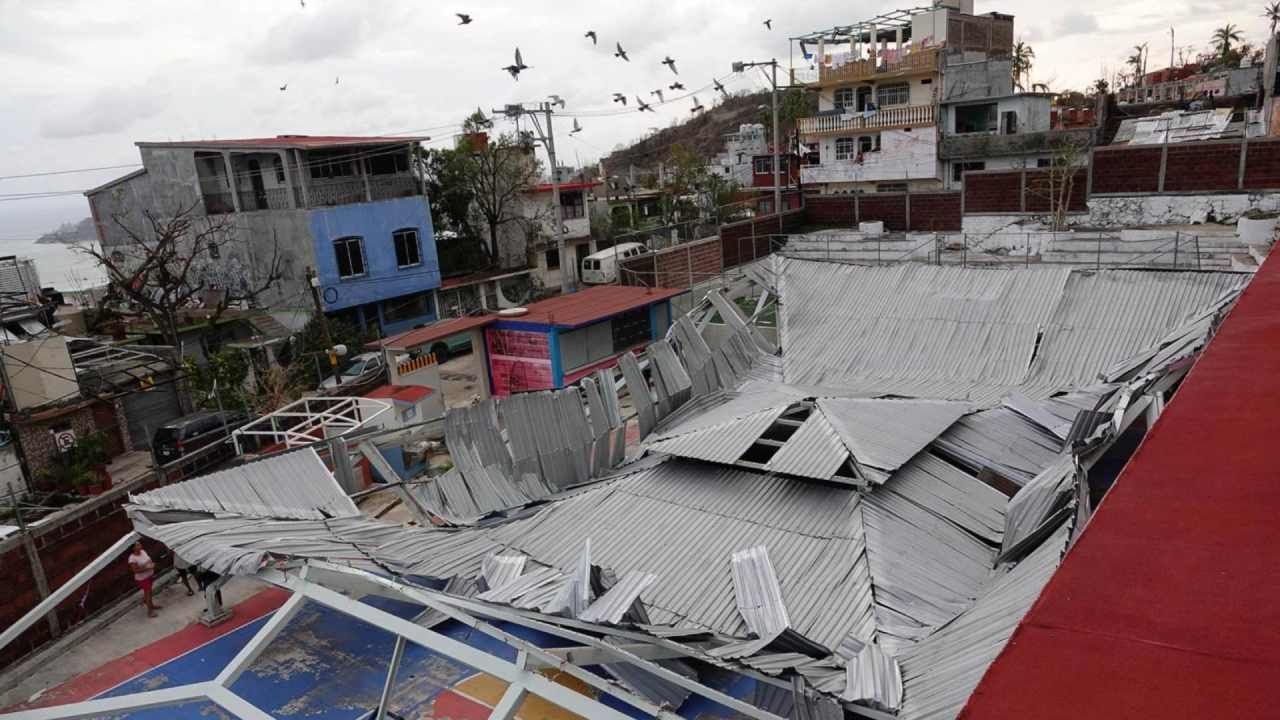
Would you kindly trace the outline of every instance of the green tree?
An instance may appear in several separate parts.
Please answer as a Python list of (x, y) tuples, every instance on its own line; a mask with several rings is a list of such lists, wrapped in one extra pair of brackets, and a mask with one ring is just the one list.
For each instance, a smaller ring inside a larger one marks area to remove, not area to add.
[(189, 358), (185, 358), (183, 363), (190, 393), (198, 407), (209, 410), (239, 410), (247, 408), (256, 409), (255, 403), (251, 402), (253, 395), (245, 390), (245, 383), (249, 373), (249, 363), (243, 352), (229, 349), (212, 355), (204, 365), (198, 364)]
[(1215, 51), (1224, 63), (1229, 59), (1232, 49), (1232, 44), (1242, 40), (1242, 34), (1236, 25), (1228, 23), (1228, 24), (1214, 31), (1212, 38), (1212, 42)]
[(1020, 90), (1025, 89), (1025, 83), (1029, 81), (1030, 72), (1035, 58), (1035, 52), (1029, 44), (1019, 40), (1014, 45), (1011, 52), (1013, 84)]

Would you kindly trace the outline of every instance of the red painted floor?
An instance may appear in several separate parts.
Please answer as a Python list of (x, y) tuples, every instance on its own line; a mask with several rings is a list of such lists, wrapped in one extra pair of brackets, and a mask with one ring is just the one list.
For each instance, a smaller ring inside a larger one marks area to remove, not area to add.
[(1278, 718), (1280, 709), (1275, 693), (1280, 675), (1280, 449), (1280, 257), (1266, 263), (1106, 499), (1093, 520), (980, 685), (961, 717), (972, 720), (996, 718), (1077, 719), (1082, 718)]
[(256, 620), (280, 607), (289, 596), (289, 592), (276, 588), (268, 588), (236, 605), (232, 619), (212, 629), (196, 623), (67, 682), (44, 693), (36, 702), (20, 706), (24, 708), (53, 706), (87, 700), (157, 666), (167, 662)]

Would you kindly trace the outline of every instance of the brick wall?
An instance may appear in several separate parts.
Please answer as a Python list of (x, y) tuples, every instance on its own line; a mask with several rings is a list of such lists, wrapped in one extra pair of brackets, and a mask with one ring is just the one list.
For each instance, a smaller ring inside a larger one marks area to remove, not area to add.
[(666, 249), (651, 254), (627, 260), (621, 263), (620, 282), (625, 285), (676, 288), (688, 288), (720, 273), (722, 256), (719, 238), (712, 237)]
[(1020, 196), (1022, 186), (1021, 171), (1007, 171), (1005, 172), (973, 172), (965, 174), (964, 183), (964, 214), (1007, 214), (1023, 212)]
[(1092, 194), (1120, 194), (1153, 193), (1159, 191), (1159, 173), (1162, 151), (1162, 147), (1137, 146), (1131, 147), (1122, 146), (1096, 149), (1092, 157)]
[(768, 255), (772, 252), (772, 245), (770, 236), (794, 231), (804, 224), (806, 210), (803, 208), (783, 213), (780, 229), (778, 215), (767, 215), (736, 223), (721, 226), (720, 231), (722, 266), (728, 268), (743, 264)]
[[(1058, 183), (1062, 182), (1064, 173), (1056, 178), (1046, 170), (1027, 170), (1025, 211), (1029, 213), (1052, 214), (1056, 200), (1062, 196), (1063, 189)], [(1081, 169), (1074, 174), (1067, 206), (1069, 212), (1088, 212), (1088, 177), (1087, 170)]]
[(1245, 188), (1258, 190), (1280, 188), (1280, 140), (1250, 140), (1247, 150), (1244, 182)]
[[(1280, 140), (1258, 139), (1248, 141), (1246, 150), (1241, 141), (1212, 141), (1152, 146), (1122, 146), (1098, 148), (1093, 152), (1092, 193), (1103, 195), (1147, 194), (1160, 192), (1177, 193), (1243, 192), (1280, 189)], [(1241, 152), (1245, 154), (1243, 184), (1240, 177)], [(1165, 165), (1163, 185), (1161, 189), (1161, 162), (1163, 156)]]
[(41, 473), (52, 465), (60, 453), (55, 444), (52, 428), (70, 426), (80, 438), (95, 431), (92, 409), (86, 406), (56, 418), (40, 421), (26, 421), (15, 419), (12, 423), (18, 434), (18, 441), (26, 460), (32, 483), (38, 483)]
[(1189, 143), (1168, 145), (1164, 185), (1164, 192), (1232, 191), (1239, 189), (1239, 163), (1240, 143)]
[[(865, 194), (856, 198), (852, 195), (811, 196), (807, 200), (807, 223), (844, 228), (855, 228), (860, 222), (884, 221), (887, 229), (893, 231), (958, 231), (962, 228), (961, 211), (961, 192), (933, 192), (905, 194)], [(910, 220), (909, 227), (906, 220), (909, 214)]]
[[(31, 531), (33, 545), (51, 590), (56, 590), (129, 531), (132, 527), (123, 509), (128, 493), (142, 492), (160, 484), (154, 479), (143, 484), (119, 488), (66, 511), (62, 517), (50, 520)], [(63, 633), (105, 607), (134, 592), (135, 586), (123, 554), (58, 606), (56, 612)], [(10, 626), (38, 604), (40, 599), (27, 550), (20, 537), (12, 535), (0, 543), (0, 582), (6, 590), (5, 601), (0, 604), (0, 627)], [(0, 652), (0, 669), (37, 650), (53, 638), (47, 621), (42, 619)], [(168, 569), (172, 560), (164, 546), (144, 539), (144, 545), (160, 571)]]

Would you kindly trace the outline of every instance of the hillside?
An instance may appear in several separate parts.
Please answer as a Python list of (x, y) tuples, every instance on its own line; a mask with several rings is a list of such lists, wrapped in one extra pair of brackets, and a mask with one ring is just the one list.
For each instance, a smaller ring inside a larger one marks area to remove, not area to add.
[(624, 172), (631, 164), (639, 168), (649, 168), (666, 159), (672, 146), (682, 144), (708, 160), (723, 150), (723, 136), (727, 133), (736, 132), (741, 124), (763, 122), (765, 115), (758, 106), (770, 104), (769, 92), (731, 96), (716, 106), (677, 125), (663, 129), (628, 147), (615, 151), (603, 160), (609, 174)]
[(36, 244), (73, 244), (93, 242), (97, 240), (97, 233), (92, 218), (86, 218), (76, 223), (65, 223), (53, 231), (42, 236), (36, 240)]

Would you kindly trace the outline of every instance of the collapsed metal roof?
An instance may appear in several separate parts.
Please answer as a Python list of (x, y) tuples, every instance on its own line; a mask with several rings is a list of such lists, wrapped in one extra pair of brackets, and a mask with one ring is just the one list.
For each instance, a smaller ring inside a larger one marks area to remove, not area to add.
[[(649, 377), (629, 353), (620, 363), (648, 455), (625, 463), (615, 375), (605, 370), (579, 388), (490, 401), (450, 413), (446, 426), (457, 469), (411, 485), (407, 496), (430, 521), (456, 527), (406, 527), (354, 517), (333, 493), (337, 483), (313, 466), (292, 468), (309, 450), (248, 465), (238, 474), (193, 480), (135, 498), (135, 528), (216, 572), (263, 574), (283, 560), (295, 567), (342, 567), (407, 593), (424, 578), (448, 582), (447, 600), (495, 617), (515, 611), (570, 619), (578, 630), (603, 638), (621, 632), (684, 657), (679, 667), (626, 663), (608, 672), (621, 685), (656, 702), (678, 703), (705, 665), (756, 675), (797, 689), (792, 703), (835, 703), (855, 713), (894, 713), (903, 718), (953, 718), (1048, 578), (1089, 507), (1082, 469), (1176, 382), (1245, 281), (1231, 275), (1040, 270), (867, 269), (773, 260), (748, 275), (780, 295), (781, 359), (727, 298), (714, 294), (705, 305), (735, 331), (712, 349), (688, 316), (648, 352)], [(283, 471), (288, 497), (237, 501), (242, 489)], [(146, 507), (212, 514), (196, 520), (145, 512)], [(753, 717), (777, 717), (759, 705), (738, 709)]]

